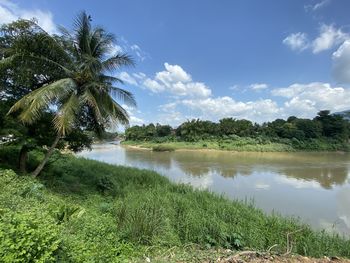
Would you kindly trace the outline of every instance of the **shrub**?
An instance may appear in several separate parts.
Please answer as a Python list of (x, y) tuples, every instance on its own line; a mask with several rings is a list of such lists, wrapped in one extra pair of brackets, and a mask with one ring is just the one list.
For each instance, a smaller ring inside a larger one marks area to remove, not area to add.
[(56, 225), (46, 218), (41, 218), (37, 215), (25, 214), (21, 214), (11, 215), (8, 213), (0, 216), (0, 262), (55, 262), (55, 253), (57, 252), (60, 242)]
[(58, 211), (55, 212), (53, 216), (57, 222), (59, 224), (70, 221), (73, 217), (79, 217), (85, 212), (84, 210), (80, 208), (75, 206), (71, 206), (64, 204), (59, 207)]
[(100, 178), (99, 177), (97, 184), (97, 189), (102, 193), (106, 193), (104, 192), (109, 191), (113, 189), (114, 187), (114, 183), (108, 178), (110, 177), (104, 176)]
[(175, 151), (175, 148), (170, 146), (164, 145), (156, 145), (158, 146), (154, 146), (152, 149), (153, 151), (160, 152), (164, 152), (169, 151), (167, 152)]

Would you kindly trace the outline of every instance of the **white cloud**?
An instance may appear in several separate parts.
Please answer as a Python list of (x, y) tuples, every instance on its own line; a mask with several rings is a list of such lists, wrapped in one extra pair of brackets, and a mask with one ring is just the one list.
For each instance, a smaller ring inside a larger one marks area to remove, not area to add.
[(333, 25), (327, 25), (323, 24), (320, 28), (320, 34), (312, 43), (312, 49), (313, 53), (318, 53), (325, 50), (329, 49), (335, 46), (340, 44), (348, 38), (349, 38), (349, 35), (345, 33), (340, 29), (336, 29)]
[(163, 124), (168, 124), (174, 127), (176, 127), (187, 119), (191, 119), (193, 118), (189, 116), (185, 116), (182, 112), (173, 110), (173, 111), (164, 112), (158, 115), (157, 116), (157, 121), (153, 121), (155, 122)]
[(163, 71), (156, 73), (156, 79), (157, 79), (165, 84), (170, 83), (184, 82), (188, 82), (191, 81), (191, 76), (183, 70), (180, 66), (176, 65), (171, 65), (167, 63), (164, 64), (166, 71)]
[(281, 184), (293, 186), (294, 188), (301, 189), (307, 188), (314, 189), (321, 189), (321, 187), (319, 183), (315, 181), (311, 180), (310, 181), (297, 179), (295, 178), (280, 176), (274, 178), (279, 183)]
[(127, 112), (129, 116), (129, 120), (130, 126), (139, 125), (145, 124), (147, 122), (141, 118), (135, 115), (138, 113), (140, 114), (140, 112), (136, 110), (136, 108), (128, 106), (129, 105), (124, 104), (122, 105), (121, 105)]
[(178, 103), (176, 102), (173, 102), (169, 103), (161, 105), (158, 106), (159, 109), (164, 112), (173, 112), (175, 109)]
[(193, 82), (191, 75), (184, 71), (181, 66), (177, 65), (171, 65), (165, 62), (165, 70), (160, 72), (156, 73), (154, 78), (148, 78), (145, 74), (141, 73), (135, 74), (134, 75), (139, 81), (139, 86), (143, 87), (149, 90), (154, 93), (166, 92), (176, 96), (202, 97), (203, 98), (211, 96), (211, 91), (204, 83), (200, 82)]
[(297, 32), (299, 33), (293, 33), (288, 36), (283, 40), (283, 44), (287, 45), (290, 48), (295, 51), (302, 51), (309, 47), (309, 42), (306, 34), (301, 32)]
[(330, 4), (331, 0), (322, 0), (313, 5), (308, 5), (304, 6), (305, 10), (308, 11), (319, 11), (317, 10), (321, 9)]
[(135, 44), (134, 44), (130, 46), (130, 48), (136, 55), (141, 61), (144, 61), (149, 55), (141, 49), (139, 45)]
[(130, 75), (126, 72), (121, 72), (117, 74), (117, 78), (119, 78), (120, 79), (126, 83), (137, 86), (138, 85), (136, 79)]
[(227, 117), (243, 118), (259, 122), (273, 119), (279, 114), (280, 110), (276, 102), (269, 99), (245, 102), (239, 101), (235, 101), (233, 98), (226, 96), (222, 97), (211, 98), (201, 99), (190, 99), (184, 100), (180, 103), (185, 106), (200, 113), (202, 119), (209, 119), (215, 121), (222, 118)]
[(53, 21), (53, 16), (51, 12), (38, 9), (23, 9), (14, 3), (10, 1), (6, 0), (0, 0), (0, 24), (9, 23), (20, 18), (26, 19), (30, 19), (35, 18), (38, 22), (39, 26), (40, 26), (49, 33), (56, 33), (57, 29), (55, 24)]
[(144, 80), (143, 85), (144, 86), (148, 89), (154, 93), (163, 92), (165, 89), (165, 87), (157, 82), (158, 81), (148, 78)]
[(313, 6), (313, 11), (315, 11), (324, 7), (330, 3), (330, 0), (323, 0), (317, 3)]
[(268, 88), (268, 85), (264, 83), (253, 83), (255, 84), (251, 84), (249, 87), (254, 90), (258, 91), (263, 90)]
[(132, 75), (136, 78), (138, 79), (142, 79), (146, 78), (146, 74), (145, 74), (141, 72), (137, 73), (133, 73)]
[(239, 89), (239, 85), (232, 85), (234, 86), (230, 86), (229, 89), (230, 90), (234, 90), (235, 91)]
[[(327, 83), (314, 82), (306, 84), (293, 84), (288, 87), (275, 89), (271, 91), (272, 95), (281, 98), (277, 100), (269, 99), (261, 99), (253, 101), (240, 101), (228, 96), (219, 97), (197, 98), (191, 98), (179, 100), (159, 106), (162, 111), (169, 115), (170, 113), (177, 112), (177, 121), (183, 121), (187, 119), (182, 115), (178, 112), (189, 112), (196, 118), (206, 119), (214, 121), (227, 117), (232, 117), (240, 119), (247, 119), (258, 122), (270, 121), (279, 118), (286, 118), (293, 115), (298, 117), (311, 118), (315, 116), (319, 111), (327, 109), (335, 112), (348, 109), (350, 104), (350, 90), (342, 87), (334, 87)], [(168, 115), (168, 118), (162, 118), (168, 123), (170, 119)]]
[(138, 125), (146, 124), (144, 123), (146, 122), (142, 119), (132, 115), (129, 115), (129, 121), (131, 126)]
[(293, 115), (301, 117), (314, 117), (318, 111), (323, 110), (340, 111), (349, 109), (350, 101), (350, 90), (342, 87), (332, 87), (330, 84), (326, 83), (313, 82), (308, 84), (294, 84), (288, 87), (284, 88), (275, 89), (271, 91), (272, 95), (286, 98), (287, 99), (284, 103), (283, 110), (285, 116)]
[(115, 44), (112, 44), (110, 47), (110, 49), (108, 53), (108, 56), (114, 56), (118, 54), (119, 53), (123, 52), (123, 48), (119, 45)]
[(350, 40), (347, 40), (340, 46), (336, 52), (334, 52), (332, 57), (333, 63), (333, 75), (336, 81), (340, 83), (343, 83), (350, 84)]
[(295, 51), (302, 51), (306, 49), (310, 49), (315, 54), (332, 48), (342, 43), (346, 40), (350, 38), (348, 34), (344, 32), (340, 29), (335, 28), (334, 25), (330, 25), (322, 24), (319, 29), (319, 35), (315, 39), (310, 42), (306, 34), (301, 32), (291, 34), (285, 38), (282, 42), (290, 48)]

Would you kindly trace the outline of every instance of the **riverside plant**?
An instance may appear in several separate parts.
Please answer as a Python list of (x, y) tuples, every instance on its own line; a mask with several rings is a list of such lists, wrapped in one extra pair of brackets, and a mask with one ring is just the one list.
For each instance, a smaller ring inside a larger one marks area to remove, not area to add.
[[(0, 170), (0, 201), (2, 205), (0, 215), (0, 238), (6, 236), (5, 229), (14, 228), (20, 235), (23, 231), (6, 218), (16, 216), (28, 218), (29, 222), (35, 220), (38, 229), (52, 226), (55, 231), (45, 250), (53, 261), (76, 262), (96, 261), (105, 262), (118, 262), (126, 260), (142, 258), (144, 254), (151, 250), (156, 254), (153, 248), (158, 247), (160, 252), (170, 248), (179, 248), (195, 244), (200, 249), (220, 249), (266, 251), (274, 245), (274, 251), (282, 254), (287, 252), (316, 257), (331, 256), (350, 257), (350, 240), (337, 235), (332, 235), (322, 231), (315, 231), (295, 219), (282, 217), (276, 214), (267, 215), (250, 203), (230, 200), (207, 191), (196, 190), (187, 185), (175, 184), (155, 172), (120, 166), (116, 166), (72, 156), (65, 154), (58, 157), (46, 167), (40, 180), (16, 175), (12, 170)], [(58, 224), (54, 213), (63, 203), (68, 207), (76, 207), (85, 212), (77, 216), (74, 212), (69, 219)], [(108, 191), (102, 192), (95, 185), (102, 178), (108, 178)], [(44, 186), (36, 189), (36, 194), (26, 195), (19, 194), (39, 182)], [(0, 246), (0, 261), (9, 262), (5, 260), (6, 249)], [(7, 238), (8, 242), (15, 242)]]

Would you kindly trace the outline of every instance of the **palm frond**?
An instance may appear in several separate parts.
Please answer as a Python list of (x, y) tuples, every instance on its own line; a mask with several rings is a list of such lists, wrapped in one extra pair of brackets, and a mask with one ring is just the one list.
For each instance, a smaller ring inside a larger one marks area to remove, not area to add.
[(133, 94), (130, 92), (126, 90), (113, 86), (111, 86), (111, 95), (120, 100), (126, 104), (131, 106), (136, 107), (137, 105), (136, 101)]
[(101, 59), (105, 56), (106, 53), (109, 53), (111, 47), (115, 41), (115, 37), (112, 33), (107, 33), (103, 28), (99, 27), (98, 27), (93, 30), (93, 31), (91, 35), (90, 43), (91, 53), (92, 55)]
[(117, 82), (123, 84), (124, 84), (124, 81), (119, 78), (113, 76), (103, 75), (105, 74), (100, 74), (99, 77), (99, 81), (105, 83), (107, 83), (111, 85), (113, 83)]
[(65, 135), (73, 128), (77, 118), (77, 114), (80, 108), (80, 105), (79, 100), (76, 94), (72, 93), (67, 101), (64, 102), (57, 112), (55, 117), (53, 121), (54, 125), (55, 128), (58, 134)]
[(120, 105), (115, 101), (112, 98), (108, 93), (100, 93), (97, 99), (98, 103), (99, 103), (102, 115), (105, 119), (107, 119), (111, 122), (117, 123), (118, 122), (124, 125), (128, 124), (129, 122), (129, 116), (126, 110)]
[(70, 94), (76, 87), (75, 82), (69, 78), (65, 78), (67, 79), (62, 79), (50, 84), (37, 89), (28, 94), (14, 104), (10, 109), (9, 114), (17, 111), (22, 110), (21, 114), (19, 116), (20, 120), (25, 123), (32, 123), (40, 117), (45, 109), (47, 109), (51, 103)]
[(38, 55), (30, 54), (26, 53), (20, 54), (22, 53), (18, 53), (16, 54), (11, 56), (7, 58), (0, 60), (0, 70), (4, 70), (6, 68), (15, 67), (19, 65), (19, 64), (27, 61), (30, 62), (35, 62), (35, 61), (49, 64), (62, 70), (69, 76), (70, 76), (74, 73), (72, 71), (63, 65), (46, 57)]
[(86, 89), (84, 93), (81, 95), (82, 103), (85, 103), (90, 106), (94, 113), (96, 118), (96, 121), (100, 123), (101, 122), (103, 121), (103, 116), (102, 116), (98, 102), (97, 102), (95, 97), (89, 89)]
[(112, 71), (117, 70), (124, 66), (134, 66), (135, 64), (133, 60), (129, 55), (122, 53), (120, 53), (102, 62), (102, 64), (103, 70)]
[(90, 44), (89, 37), (90, 39), (91, 25), (90, 20), (91, 18), (85, 12), (81, 12), (76, 18), (74, 22), (74, 29), (76, 38), (76, 42), (78, 47), (79, 48), (81, 53), (89, 53), (91, 54)]

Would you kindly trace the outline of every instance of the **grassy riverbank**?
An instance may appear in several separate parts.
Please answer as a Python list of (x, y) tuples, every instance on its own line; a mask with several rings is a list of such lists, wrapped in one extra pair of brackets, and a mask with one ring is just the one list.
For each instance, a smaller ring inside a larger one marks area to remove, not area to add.
[[(314, 257), (333, 256), (350, 257), (350, 241), (337, 236), (331, 236), (323, 232), (312, 231), (310, 227), (295, 220), (274, 215), (269, 216), (249, 204), (230, 200), (205, 191), (195, 190), (188, 186), (174, 184), (155, 172), (105, 164), (68, 155), (55, 154), (39, 179), (33, 179), (28, 176), (19, 176), (12, 169), (16, 163), (14, 158), (19, 151), (14, 148), (0, 148), (0, 262), (13, 262), (19, 258), (27, 262), (34, 258), (50, 261), (71, 262), (99, 262), (144, 261), (146, 257), (168, 262), (179, 260), (192, 261), (217, 257), (226, 253), (224, 249), (237, 250), (249, 249), (265, 251), (275, 244), (274, 251), (283, 253), (293, 244), (291, 252)], [(41, 154), (31, 152), (29, 168), (34, 167)], [(290, 244), (286, 244), (288, 232)]]
[(137, 146), (142, 148), (159, 149), (169, 150), (184, 149), (211, 149), (216, 150), (239, 151), (262, 152), (283, 152), (306, 151), (343, 151), (348, 152), (350, 149), (350, 145), (346, 143), (342, 143), (335, 140), (323, 140), (317, 139), (305, 141), (292, 140), (288, 139), (281, 139), (274, 141), (256, 138), (242, 137), (234, 140), (230, 139), (224, 140), (202, 140), (194, 142), (176, 141), (168, 141), (160, 142), (156, 140), (146, 141), (123, 141), (122, 145)]

